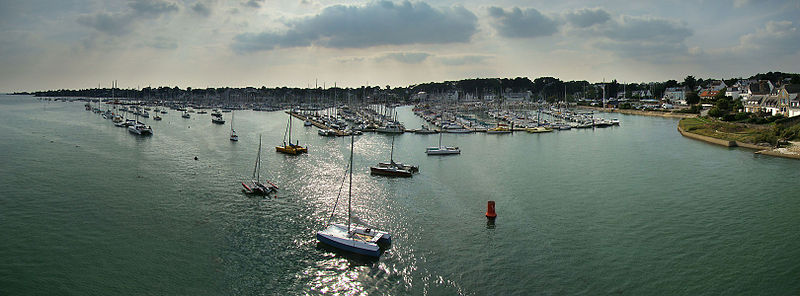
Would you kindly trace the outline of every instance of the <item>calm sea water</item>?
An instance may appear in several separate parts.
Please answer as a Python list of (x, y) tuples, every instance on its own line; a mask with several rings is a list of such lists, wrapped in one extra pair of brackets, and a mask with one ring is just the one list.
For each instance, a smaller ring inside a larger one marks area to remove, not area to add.
[[(436, 144), (439, 136), (407, 134), (395, 137), (395, 160), (420, 165), (420, 173), (411, 179), (390, 179), (370, 176), (368, 166), (389, 157), (391, 137), (371, 133), (355, 139), (354, 207), (358, 217), (394, 234), (393, 247), (375, 262), (330, 251), (318, 245), (313, 234), (322, 228), (336, 199), (348, 161), (349, 138), (322, 138), (295, 120), (293, 136), (310, 147), (307, 155), (292, 157), (274, 153), (273, 145), (281, 144), (288, 116), (282, 112), (237, 111), (234, 124), (241, 138), (237, 144), (228, 140), (230, 112), (225, 125), (214, 125), (207, 114), (185, 119), (173, 110), (159, 122), (149, 120), (156, 133), (151, 137), (135, 136), (83, 108), (83, 103), (43, 102), (31, 97), (1, 96), (0, 107), (0, 295), (115, 295), (170, 294), (195, 295), (316, 294), (320, 293), (465, 295), (554, 294), (667, 294), (751, 294), (783, 295), (800, 293), (800, 161), (754, 155), (750, 150), (719, 147), (680, 137), (674, 119), (618, 115), (621, 127), (540, 134), (486, 135), (444, 135), (444, 144), (461, 146), (461, 156), (427, 157), (423, 147)], [(260, 135), (264, 136), (263, 175), (281, 187), (275, 198), (265, 199), (242, 195), (239, 182), (250, 178)], [(487, 200), (496, 200), (498, 219), (491, 227), (483, 216)], [(406, 107), (399, 109), (399, 118), (414, 129), (423, 122)]]

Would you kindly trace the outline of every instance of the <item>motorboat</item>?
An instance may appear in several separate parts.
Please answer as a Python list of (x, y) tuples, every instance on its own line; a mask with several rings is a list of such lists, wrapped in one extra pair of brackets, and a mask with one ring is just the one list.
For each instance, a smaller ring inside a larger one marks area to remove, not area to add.
[(142, 135), (152, 135), (153, 131), (151, 127), (140, 123), (136, 124), (128, 127), (128, 131), (135, 134)]

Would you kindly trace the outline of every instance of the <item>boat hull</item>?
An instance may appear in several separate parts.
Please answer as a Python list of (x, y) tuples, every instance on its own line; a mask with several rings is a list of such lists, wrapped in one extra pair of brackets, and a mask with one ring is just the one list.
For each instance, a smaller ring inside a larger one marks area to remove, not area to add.
[(449, 148), (435, 148), (435, 147), (432, 149), (430, 148), (426, 150), (426, 154), (429, 155), (449, 155), (460, 154), (460, 150), (456, 148), (453, 149)]
[(370, 170), (372, 174), (378, 175), (398, 177), (412, 177), (412, 173), (411, 172), (407, 170), (390, 168), (378, 167), (370, 167)]
[(347, 226), (343, 224), (333, 224), (321, 231), (317, 232), (317, 240), (320, 242), (340, 250), (373, 257), (380, 257), (381, 253), (381, 249), (378, 243), (391, 243), (391, 237), (388, 233), (363, 227), (351, 227), (352, 237), (347, 231)]
[(285, 154), (296, 155), (300, 154), (305, 153), (308, 151), (306, 147), (296, 146), (276, 146), (276, 152), (280, 152)]

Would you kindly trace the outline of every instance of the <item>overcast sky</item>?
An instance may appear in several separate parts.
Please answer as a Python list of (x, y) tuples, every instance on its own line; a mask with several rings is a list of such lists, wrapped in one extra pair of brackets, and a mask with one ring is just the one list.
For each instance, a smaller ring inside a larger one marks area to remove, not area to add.
[(99, 1), (87, 0), (0, 0), (0, 92), (70, 88), (108, 87), (116, 79), (120, 87), (172, 86), (200, 88), (226, 86), (314, 86), (315, 79), (329, 86), (391, 85), (404, 86), (416, 83), (482, 77), (552, 76), (566, 80), (643, 82), (682, 78), (689, 74), (705, 78), (731, 78), (769, 71), (800, 72), (800, 1), (721, 0), (717, 1), (513, 1), (402, 1), (252, 0), (243, 1), (169, 0)]

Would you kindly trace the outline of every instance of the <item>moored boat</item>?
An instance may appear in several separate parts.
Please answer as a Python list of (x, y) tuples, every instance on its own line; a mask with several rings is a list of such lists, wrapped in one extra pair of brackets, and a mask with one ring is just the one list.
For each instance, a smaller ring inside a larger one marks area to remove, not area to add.
[(369, 227), (358, 225), (352, 222), (354, 218), (352, 214), (352, 189), (354, 137), (351, 135), (351, 145), (348, 200), (348, 220), (346, 224), (331, 223), (335, 213), (331, 215), (326, 228), (316, 233), (316, 237), (319, 242), (340, 250), (353, 253), (374, 257), (379, 257), (382, 253), (381, 245), (387, 244), (391, 244), (391, 236), (388, 232), (379, 230)]

